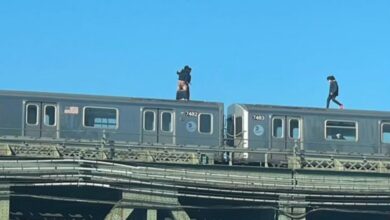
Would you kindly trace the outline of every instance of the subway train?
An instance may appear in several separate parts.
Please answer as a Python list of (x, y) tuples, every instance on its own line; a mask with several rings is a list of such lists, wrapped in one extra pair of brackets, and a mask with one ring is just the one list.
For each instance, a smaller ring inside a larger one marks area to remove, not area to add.
[[(154, 145), (209, 149), (237, 149), (241, 152), (234, 154), (234, 161), (241, 163), (256, 163), (264, 161), (275, 163), (285, 162), (286, 157), (271, 152), (283, 152), (292, 153), (294, 148), (309, 153), (373, 155), (390, 155), (390, 112), (293, 107), (245, 104), (233, 104), (228, 107), (226, 118), (224, 114), (224, 104), (216, 102), (165, 100), (88, 95), (11, 91), (0, 91), (0, 137), (3, 139), (19, 137), (47, 140), (58, 140), (99, 141), (103, 138), (108, 138), (116, 143), (132, 143), (140, 145)], [(250, 153), (255, 151), (266, 151), (272, 154)]]
[[(266, 150), (269, 152), (284, 152), (303, 151), (307, 154), (338, 155), (379, 156), (386, 156), (390, 154), (390, 112), (351, 110), (328, 109), (320, 108), (289, 107), (265, 105), (234, 104), (229, 107), (227, 113), (227, 133), (234, 137), (227, 143), (235, 148), (253, 150)], [(238, 159), (245, 161), (259, 162), (267, 160), (276, 162), (285, 161), (285, 157), (276, 156), (272, 159), (272, 155), (265, 159), (262, 154), (255, 154), (241, 153)]]
[(223, 104), (217, 103), (194, 101), (189, 102), (179, 101), (102, 96), (61, 94), (34, 92), (0, 91), (0, 136), (17, 136), (46, 139), (75, 140), (101, 140), (104, 136), (116, 142), (125, 142), (143, 144), (162, 144), (167, 145), (220, 147), (223, 143), (224, 111)]

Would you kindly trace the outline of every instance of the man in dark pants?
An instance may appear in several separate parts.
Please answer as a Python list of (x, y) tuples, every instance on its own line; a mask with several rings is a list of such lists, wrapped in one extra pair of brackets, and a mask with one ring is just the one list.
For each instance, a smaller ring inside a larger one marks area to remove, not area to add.
[[(191, 76), (190, 74), (192, 69), (187, 65), (182, 69), (182, 70), (177, 72), (179, 78), (178, 81), (178, 86), (176, 98), (177, 100), (184, 99), (189, 100), (190, 98), (190, 87), (189, 87), (191, 80)], [(182, 93), (185, 92), (185, 96), (187, 97), (182, 97)]]
[(339, 90), (337, 82), (334, 76), (332, 75), (330, 76), (328, 76), (327, 79), (328, 80), (330, 84), (329, 93), (327, 100), (327, 103), (326, 108), (329, 108), (330, 100), (331, 100), (337, 104), (339, 105), (340, 109), (344, 109), (344, 105), (338, 101), (337, 102), (336, 98), (338, 95)]

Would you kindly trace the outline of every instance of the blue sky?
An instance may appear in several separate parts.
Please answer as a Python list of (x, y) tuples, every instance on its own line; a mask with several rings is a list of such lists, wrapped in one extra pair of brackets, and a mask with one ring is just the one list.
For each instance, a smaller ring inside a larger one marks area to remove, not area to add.
[(340, 86), (339, 100), (345, 104), (346, 108), (359, 109), (390, 110), (390, 100), (387, 96), (390, 92), (390, 1), (368, 0), (296, 0), (241, 1), (213, 0), (120, 1), (79, 0), (57, 1), (48, 0), (28, 1), (0, 1), (0, 89), (14, 90), (76, 93), (170, 99), (175, 97), (177, 76), (176, 71), (187, 64), (193, 68), (192, 98), (196, 100), (217, 101), (226, 103), (251, 103), (319, 107), (324, 107), (328, 91), (327, 75), (335, 74)]

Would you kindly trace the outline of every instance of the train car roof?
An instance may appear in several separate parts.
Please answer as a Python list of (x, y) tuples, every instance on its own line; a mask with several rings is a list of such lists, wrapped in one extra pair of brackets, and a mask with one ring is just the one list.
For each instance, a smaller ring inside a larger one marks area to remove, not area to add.
[(92, 95), (80, 94), (54, 93), (48, 92), (24, 91), (0, 90), (0, 96), (26, 97), (35, 98), (48, 98), (52, 99), (73, 100), (79, 100), (92, 101), (107, 102), (128, 103), (130, 102), (158, 104), (172, 105), (187, 106), (195, 105), (206, 106), (214, 106), (223, 107), (223, 103), (217, 102), (196, 101), (190, 100), (192, 101), (183, 101), (163, 99), (139, 98), (128, 97), (118, 96)]
[(390, 117), (390, 112), (384, 111), (367, 110), (345, 109), (332, 109), (309, 107), (286, 106), (271, 105), (251, 104), (236, 104), (241, 106), (245, 109), (249, 111), (263, 111), (284, 112), (288, 112), (302, 114), (315, 114), (324, 115), (355, 116), (359, 116), (380, 117)]

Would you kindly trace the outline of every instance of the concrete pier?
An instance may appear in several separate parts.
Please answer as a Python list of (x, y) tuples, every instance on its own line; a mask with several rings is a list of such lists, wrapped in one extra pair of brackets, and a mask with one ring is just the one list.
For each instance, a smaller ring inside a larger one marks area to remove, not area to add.
[[(158, 209), (150, 207), (161, 205), (166, 205), (174, 207), (180, 206), (180, 204), (177, 197), (171, 196), (163, 196), (148, 194), (123, 192), (121, 200), (116, 204), (105, 218), (105, 220), (124, 220), (131, 216), (134, 210), (132, 207), (142, 204), (148, 205), (146, 214), (147, 220), (157, 220)], [(170, 210), (171, 215), (174, 220), (191, 220), (187, 213), (183, 210)], [(163, 194), (168, 195), (173, 195), (173, 192), (168, 191)]]
[(10, 195), (9, 186), (2, 186), (4, 185), (0, 186), (0, 219), (9, 219), (10, 211)]

